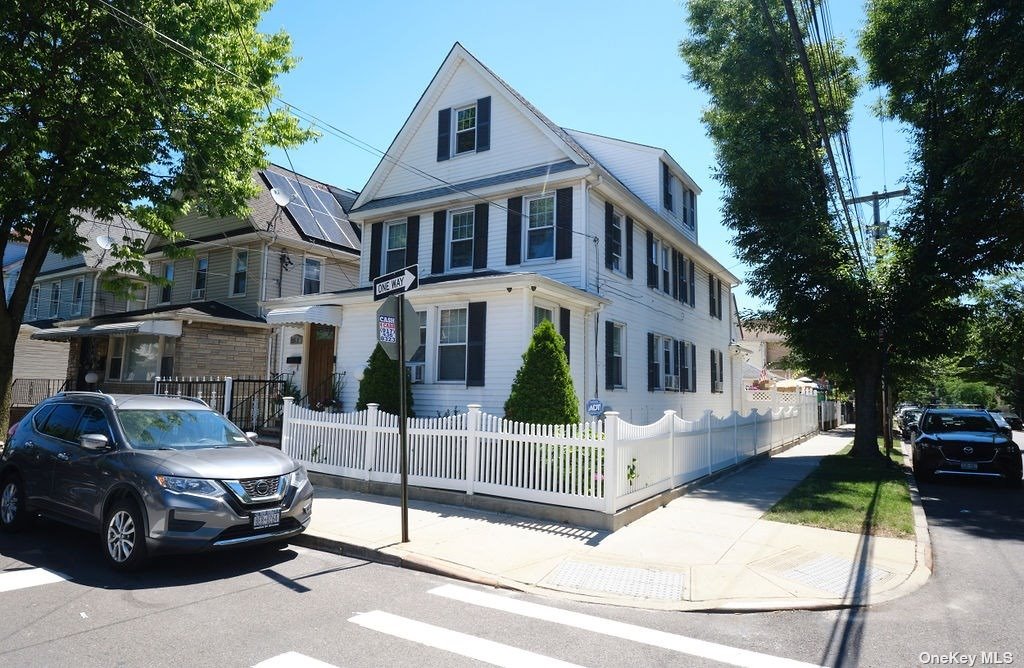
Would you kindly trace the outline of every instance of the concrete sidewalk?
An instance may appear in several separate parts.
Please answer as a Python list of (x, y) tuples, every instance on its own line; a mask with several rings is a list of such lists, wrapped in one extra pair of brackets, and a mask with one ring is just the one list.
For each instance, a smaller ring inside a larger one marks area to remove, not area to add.
[(317, 486), (310, 529), (294, 542), (316, 548), (512, 589), (602, 603), (658, 609), (697, 610), (755, 610), (840, 607), (875, 603), (902, 596), (923, 584), (930, 574), (930, 552), (926, 523), (914, 490), (917, 541), (875, 537), (765, 521), (761, 516), (817, 466), (820, 457), (840, 451), (852, 438), (852, 429), (841, 429), (815, 436), (790, 449), (737, 470), (675, 500), (614, 533), (515, 516), (418, 501), (409, 503), (409, 543), (400, 543), (400, 507), (397, 499)]

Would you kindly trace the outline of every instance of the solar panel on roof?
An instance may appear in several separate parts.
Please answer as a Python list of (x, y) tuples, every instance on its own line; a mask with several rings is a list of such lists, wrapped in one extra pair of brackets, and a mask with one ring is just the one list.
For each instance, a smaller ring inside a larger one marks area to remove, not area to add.
[(304, 236), (336, 244), (357, 248), (358, 240), (351, 238), (349, 233), (350, 225), (345, 218), (343, 208), (331, 193), (316, 188), (287, 176), (267, 170), (264, 174), (271, 186), (280, 189), (292, 198), (285, 208)]

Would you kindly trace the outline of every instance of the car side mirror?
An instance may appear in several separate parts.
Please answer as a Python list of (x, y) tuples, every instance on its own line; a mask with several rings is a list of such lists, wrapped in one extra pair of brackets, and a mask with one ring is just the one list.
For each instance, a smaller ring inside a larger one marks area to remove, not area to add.
[(91, 434), (85, 434), (81, 435), (79, 443), (82, 448), (92, 451), (100, 451), (108, 448), (110, 444), (108, 437), (103, 434), (93, 433)]
[(258, 439), (258, 435), (256, 432), (248, 431), (244, 433), (246, 434), (245, 435), (249, 440), (254, 441), (257, 437)]

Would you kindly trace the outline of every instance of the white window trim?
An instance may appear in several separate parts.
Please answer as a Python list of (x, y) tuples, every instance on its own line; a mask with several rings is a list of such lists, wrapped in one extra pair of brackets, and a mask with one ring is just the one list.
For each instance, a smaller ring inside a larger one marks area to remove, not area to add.
[(407, 253), (408, 241), (408, 220), (392, 220), (384, 223), (383, 228), (383, 237), (381, 245), (381, 267), (382, 273), (386, 274), (392, 272), (388, 268), (388, 255), (390, 251), (396, 251), (400, 249), (389, 249), (389, 242), (390, 238), (389, 231), (392, 227), (401, 225), (406, 227), (406, 245), (401, 248), (403, 252), (403, 260), (402, 265), (399, 269), (405, 267), (404, 258)]
[[(233, 250), (230, 278), (229, 293), (229, 297), (243, 297), (246, 295), (249, 283), (249, 271), (248, 267), (249, 263), (249, 248), (238, 248)], [(238, 256), (242, 253), (246, 253), (245, 284), (246, 290), (241, 292), (235, 292), (235, 280), (237, 273), (237, 268)]]
[(628, 376), (627, 371), (627, 357), (628, 353), (627, 336), (627, 324), (612, 320), (613, 328), (620, 332), (620, 350), (619, 359), (621, 360), (620, 367), (620, 380), (621, 384), (613, 386), (613, 390), (627, 389), (628, 385), (627, 380)]
[[(193, 270), (192, 275), (193, 279), (192, 286), (192, 293), (190, 296), (190, 301), (201, 301), (205, 300), (209, 285), (210, 268), (209, 253), (196, 255), (193, 264)], [(204, 285), (200, 289), (197, 285), (200, 273), (200, 261), (206, 259), (206, 268), (203, 273), (204, 277)], [(203, 295), (197, 297), (195, 293), (199, 290), (203, 290)]]
[[(405, 366), (410, 370), (410, 375), (411, 379), (414, 384), (426, 384), (429, 377), (427, 373), (428, 361), (430, 358), (430, 309), (416, 310), (417, 316), (422, 313), (423, 315), (423, 323), (420, 329), (423, 331), (424, 347), (424, 358), (422, 362), (406, 362)], [(418, 370), (419, 380), (416, 378)]]
[[(71, 311), (72, 315), (81, 315), (84, 307), (85, 287), (85, 277), (77, 277), (73, 283), (72, 292), (72, 298)], [(81, 286), (81, 294), (78, 295), (79, 286)]]
[[(325, 263), (323, 257), (311, 256), (303, 256), (302, 267), (300, 291), (300, 295), (317, 294), (322, 294), (324, 287), (324, 271)], [(319, 264), (319, 288), (318, 292), (312, 293), (307, 293), (305, 289), (306, 277), (305, 270), (307, 261), (315, 262)]]
[(40, 287), (38, 285), (31, 287), (28, 309), (30, 318), (33, 320), (38, 319), (40, 293), (41, 293)]
[(431, 377), (436, 384), (445, 385), (465, 385), (466, 378), (459, 380), (441, 380), (439, 376), (440, 372), (440, 339), (441, 311), (461, 309), (466, 311), (466, 340), (464, 344), (467, 356), (465, 373), (468, 374), (468, 335), (469, 323), (468, 302), (453, 303), (436, 305), (433, 310), (435, 316), (433, 324), (428, 320), (427, 336), (433, 356), (433, 368)]
[[(173, 277), (175, 270), (173, 261), (162, 263), (161, 274), (164, 279), (168, 278), (167, 274), (169, 268), (171, 273), (170, 284), (166, 286), (160, 286), (160, 299), (159, 304), (167, 304), (171, 302), (173, 297), (173, 287), (174, 277)], [(164, 290), (167, 290), (167, 299), (163, 300)]]
[[(522, 228), (521, 252), (522, 264), (549, 264), (555, 262), (557, 251), (557, 199), (554, 192), (547, 192), (523, 197), (522, 210), (523, 223)], [(529, 225), (530, 219), (530, 203), (542, 199), (551, 199), (553, 216), (550, 228), (552, 232), (552, 248), (550, 256), (546, 256), (534, 258), (529, 258), (529, 233), (531, 229)]]
[[(473, 259), (475, 255), (476, 247), (476, 219), (474, 207), (449, 210), (448, 214), (445, 244), (445, 264), (447, 272), (469, 272), (473, 271)], [(473, 221), (471, 238), (471, 248), (469, 264), (465, 266), (455, 267), (452, 266), (452, 251), (454, 224), (454, 217), (460, 214), (470, 213)]]
[(540, 299), (533, 299), (533, 311), (530, 312), (533, 316), (533, 326), (530, 330), (531, 337), (533, 332), (540, 323), (536, 321), (536, 309), (542, 309), (547, 311), (551, 314), (549, 319), (555, 327), (557, 332), (559, 328), (559, 322), (554, 318), (558, 317), (559, 311), (559, 306), (551, 302)]
[[(454, 158), (466, 155), (471, 155), (476, 153), (478, 144), (479, 112), (477, 101), (475, 101), (452, 107), (451, 116), (451, 133), (450, 158)], [(470, 108), (474, 108), (474, 121), (473, 132), (474, 140), (472, 149), (468, 149), (460, 152), (458, 150), (458, 116), (459, 112)]]
[[(148, 284), (138, 283), (133, 283), (134, 288), (126, 297), (125, 312), (130, 312), (134, 310), (140, 310), (145, 309), (148, 305), (148, 296), (149, 288)], [(141, 309), (132, 309), (133, 303), (139, 303), (143, 303)], [(140, 289), (144, 292), (142, 298), (134, 298)]]

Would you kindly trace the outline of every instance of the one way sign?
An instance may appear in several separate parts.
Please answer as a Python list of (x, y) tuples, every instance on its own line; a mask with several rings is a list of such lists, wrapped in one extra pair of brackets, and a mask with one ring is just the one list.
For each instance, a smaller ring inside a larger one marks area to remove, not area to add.
[(399, 294), (411, 291), (418, 287), (418, 263), (374, 279), (373, 285), (375, 301), (384, 299), (391, 295)]

